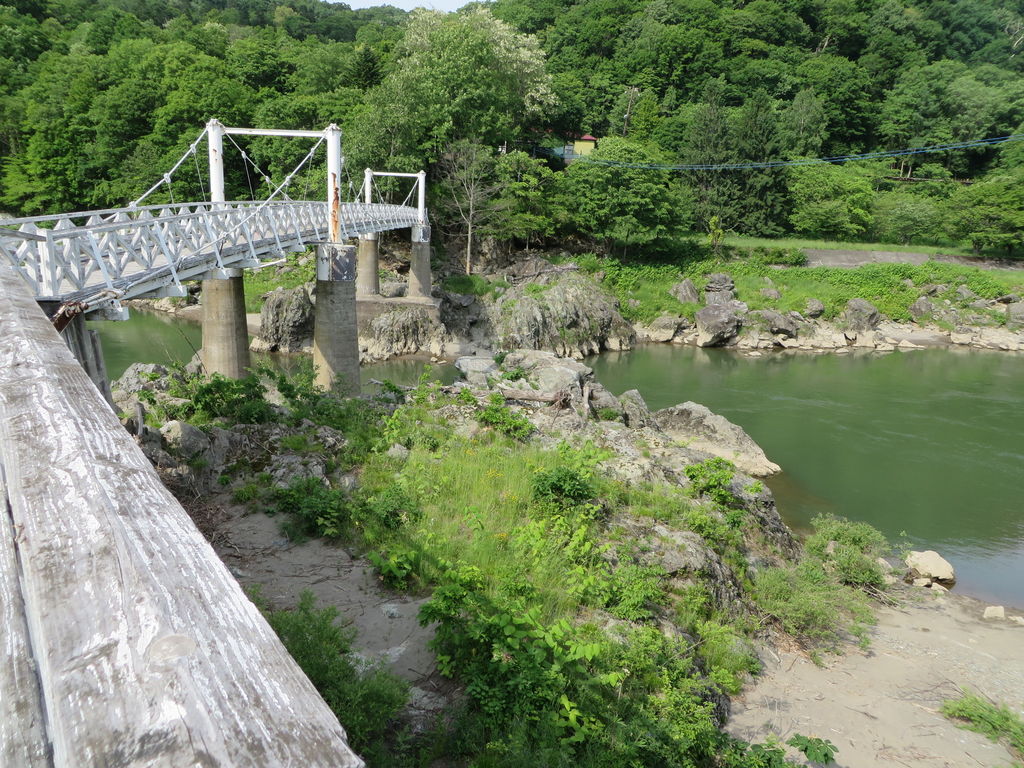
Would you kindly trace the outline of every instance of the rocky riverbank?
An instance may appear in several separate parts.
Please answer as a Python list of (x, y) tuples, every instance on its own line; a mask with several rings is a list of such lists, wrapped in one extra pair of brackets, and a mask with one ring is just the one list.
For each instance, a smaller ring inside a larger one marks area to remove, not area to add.
[[(577, 358), (607, 350), (626, 350), (638, 343), (666, 343), (733, 348), (751, 356), (786, 350), (840, 353), (856, 351), (884, 352), (946, 346), (1011, 351), (1024, 351), (1024, 277), (1018, 290), (989, 300), (980, 297), (965, 285), (933, 284), (903, 286), (915, 297), (906, 308), (913, 322), (898, 322), (884, 316), (869, 300), (851, 298), (836, 316), (828, 318), (823, 302), (808, 297), (799, 311), (772, 309), (769, 305), (784, 303), (783, 287), (766, 276), (757, 292), (760, 309), (749, 309), (750, 296), (739, 295), (733, 277), (724, 272), (707, 275), (699, 287), (689, 278), (671, 286), (667, 293), (690, 313), (664, 313), (648, 322), (627, 322), (617, 300), (602, 286), (602, 273), (584, 274), (570, 262), (556, 265), (532, 255), (504, 269), (480, 277), (476, 293), (460, 293), (435, 287), (432, 303), (403, 299), (405, 284), (397, 279), (382, 282), (382, 297), (361, 302), (359, 337), (361, 361), (371, 363), (397, 356), (418, 354), (451, 361), (465, 354), (491, 355), (503, 349), (530, 348)], [(315, 297), (312, 282), (290, 289), (278, 288), (265, 295), (251, 349), (262, 352), (307, 353), (311, 350)], [(135, 304), (143, 308), (174, 313), (187, 320), (196, 319), (195, 294), (185, 299), (163, 299)]]

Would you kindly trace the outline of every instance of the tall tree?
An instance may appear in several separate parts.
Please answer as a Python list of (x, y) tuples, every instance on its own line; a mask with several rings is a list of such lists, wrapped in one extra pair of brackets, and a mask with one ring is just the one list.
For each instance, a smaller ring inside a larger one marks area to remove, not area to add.
[[(710, 80), (704, 90), (702, 103), (696, 108), (689, 127), (684, 155), (687, 164), (711, 166), (734, 162), (735, 158), (724, 102), (724, 80)], [(712, 217), (717, 217), (720, 226), (727, 229), (736, 223), (737, 215), (736, 199), (738, 194), (735, 172), (726, 170), (701, 169), (688, 172), (688, 178), (695, 196), (695, 211), (698, 226), (707, 229)]]
[[(760, 236), (776, 236), (782, 234), (788, 209), (788, 200), (786, 176), (787, 170), (784, 166), (737, 171), (737, 178), (740, 194), (738, 200), (738, 226), (743, 233)], [(778, 122), (773, 101), (766, 91), (758, 90), (748, 98), (737, 114), (733, 136), (737, 160), (761, 163), (779, 160), (781, 144), (778, 128)]]
[(450, 142), (473, 138), (494, 146), (517, 137), (526, 121), (539, 118), (555, 101), (544, 66), (544, 58), (536, 38), (518, 33), (483, 9), (478, 8), (450, 14), (421, 10), (414, 12), (390, 71), (379, 86), (368, 91), (365, 107), (352, 116), (347, 134), (350, 154), (359, 166), (386, 163), (415, 170), (436, 160)]
[(494, 214), (493, 201), (501, 186), (494, 174), (494, 155), (490, 148), (474, 141), (460, 140), (449, 145), (438, 161), (440, 180), (438, 195), (441, 209), (449, 220), (457, 221), (466, 242), (464, 263), (466, 274), (472, 274), (475, 242), (478, 232)]

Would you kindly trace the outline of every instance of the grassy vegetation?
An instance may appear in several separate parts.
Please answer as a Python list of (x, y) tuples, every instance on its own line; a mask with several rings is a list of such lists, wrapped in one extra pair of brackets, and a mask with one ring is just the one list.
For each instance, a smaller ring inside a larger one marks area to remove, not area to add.
[(338, 610), (333, 607), (316, 608), (314, 595), (309, 590), (302, 594), (299, 604), (291, 610), (271, 610), (259, 592), (255, 591), (252, 597), (289, 652), (345, 727), (349, 742), (353, 749), (372, 765), (385, 764), (394, 740), (393, 723), (407, 700), (409, 685), (379, 665), (368, 665), (352, 653), (353, 632), (337, 626)]
[[(290, 451), (324, 451), (308, 430), (306, 419), (345, 431), (354, 452), (333, 458), (337, 464), (359, 462), (361, 484), (351, 492), (306, 479), (275, 490), (258, 471), (234, 492), (237, 500), (271, 507), (297, 535), (337, 537), (364, 551), (386, 585), (428, 595), (420, 621), (437, 626), (434, 647), (440, 672), (459, 681), (469, 699), (447, 728), (407, 740), (392, 723), (405, 689), (378, 670), (353, 671), (348, 637), (336, 630), (333, 610), (317, 610), (307, 596), (294, 611), (270, 614), (273, 626), (353, 734), (353, 744), (377, 766), (418, 766), (442, 756), (454, 765), (517, 766), (779, 768), (786, 764), (779, 744), (745, 745), (721, 732), (716, 699), (737, 692), (758, 666), (749, 638), (766, 622), (776, 622), (815, 648), (861, 627), (870, 617), (860, 586), (875, 584), (864, 564), (883, 543), (871, 529), (823, 517), (805, 562), (791, 568), (749, 570), (747, 547), (760, 539), (749, 516), (731, 489), (735, 468), (716, 458), (686, 467), (689, 487), (629, 486), (608, 478), (598, 467), (611, 454), (590, 444), (549, 448), (528, 440), (523, 417), (502, 404), (445, 394), (437, 383), (422, 382), (397, 409), (349, 402), (315, 390), (308, 378), (276, 380), (286, 404), (271, 410), (272, 417), (299, 430), (287, 438)], [(721, 586), (703, 571), (670, 577), (659, 558), (663, 541), (641, 531), (654, 523), (698, 538), (730, 571), (746, 597), (718, 602)], [(831, 756), (832, 745), (815, 738), (794, 743), (813, 760)], [(244, 387), (226, 402), (260, 400)], [(452, 424), (472, 426), (474, 437), (459, 436)], [(195, 380), (188, 384), (196, 394), (215, 381)], [(358, 705), (339, 694), (349, 686)], [(398, 443), (409, 453), (388, 450)]]
[(983, 734), (993, 741), (999, 741), (1006, 745), (1016, 759), (1015, 768), (1020, 768), (1024, 762), (1024, 720), (1007, 706), (996, 704), (976, 694), (965, 694), (959, 698), (945, 701), (942, 706), (943, 714), (956, 721), (964, 728)]
[[(725, 250), (722, 257), (712, 257), (703, 249), (695, 248), (675, 258), (655, 264), (619, 261), (587, 254), (575, 259), (584, 271), (603, 274), (602, 282), (619, 300), (625, 318), (646, 323), (664, 313), (693, 317), (699, 306), (679, 302), (669, 294), (669, 289), (684, 278), (690, 278), (700, 291), (710, 273), (727, 272), (735, 281), (737, 298), (753, 309), (774, 309), (781, 312), (804, 311), (808, 298), (816, 298), (825, 304), (825, 318), (835, 318), (851, 298), (870, 300), (884, 315), (896, 320), (910, 320), (908, 308), (919, 296), (921, 287), (930, 284), (947, 286), (932, 299), (940, 301), (947, 299), (962, 308), (971, 301), (957, 295), (956, 290), (961, 284), (985, 299), (1024, 289), (1024, 273), (1013, 270), (990, 270), (932, 261), (919, 265), (883, 263), (851, 268), (787, 266), (795, 259), (791, 251), (754, 250), (747, 255)], [(760, 292), (769, 286), (781, 292), (781, 299), (768, 298)], [(998, 322), (1002, 314), (992, 313), (993, 322)]]

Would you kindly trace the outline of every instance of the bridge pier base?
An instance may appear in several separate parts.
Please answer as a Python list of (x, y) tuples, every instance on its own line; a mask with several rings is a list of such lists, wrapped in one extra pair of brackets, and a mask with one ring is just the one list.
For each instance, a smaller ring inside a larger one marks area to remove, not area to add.
[(377, 232), (359, 236), (358, 243), (356, 274), (356, 295), (361, 296), (375, 296), (380, 294), (379, 273), (379, 244)]
[(407, 296), (417, 298), (430, 298), (432, 289), (430, 260), (431, 254), (431, 247), (429, 242), (418, 242), (414, 236), (412, 244), (408, 288)]
[(315, 383), (327, 391), (336, 390), (355, 396), (360, 390), (359, 352), (356, 310), (356, 247), (328, 243), (318, 247), (313, 353), (313, 361), (316, 372)]
[(201, 355), (204, 368), (208, 374), (218, 373), (230, 378), (237, 379), (245, 377), (250, 366), (249, 343), (246, 321), (243, 280), (240, 269), (224, 270), (226, 276), (202, 280), (202, 302), (203, 308), (202, 331), (202, 350)]

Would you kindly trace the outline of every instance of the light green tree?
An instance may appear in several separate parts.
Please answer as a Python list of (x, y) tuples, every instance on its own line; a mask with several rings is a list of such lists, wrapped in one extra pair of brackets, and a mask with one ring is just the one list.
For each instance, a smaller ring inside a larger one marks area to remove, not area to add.
[(835, 238), (855, 238), (863, 234), (872, 223), (871, 209), (873, 191), (870, 182), (854, 168), (828, 164), (795, 167), (791, 169), (789, 186), (793, 207), (790, 221), (797, 232)]
[(562, 181), (568, 204), (572, 206), (574, 222), (579, 231), (602, 243), (608, 248), (621, 247), (624, 254), (630, 246), (648, 245), (677, 235), (687, 230), (692, 220), (691, 206), (684, 196), (678, 182), (669, 171), (609, 164), (602, 162), (619, 163), (656, 164), (662, 159), (642, 145), (620, 138), (605, 138), (587, 161), (577, 161), (568, 168)]
[(354, 112), (347, 129), (347, 154), (359, 167), (387, 162), (388, 166), (414, 170), (437, 160), (445, 146), (461, 139), (474, 139), (493, 146), (516, 138), (525, 122), (541, 117), (556, 102), (544, 66), (544, 56), (535, 37), (518, 33), (484, 9), (477, 8), (455, 13), (415, 10), (389, 71), (379, 86), (369, 90), (364, 107)]

